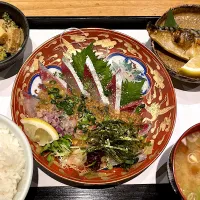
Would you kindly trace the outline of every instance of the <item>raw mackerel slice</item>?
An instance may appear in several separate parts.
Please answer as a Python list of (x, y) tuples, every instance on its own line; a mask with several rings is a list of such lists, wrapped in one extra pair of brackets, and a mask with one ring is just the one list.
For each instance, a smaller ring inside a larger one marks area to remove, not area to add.
[(23, 96), (24, 100), (23, 99), (24, 107), (25, 111), (28, 116), (30, 117), (34, 117), (38, 114), (36, 114), (36, 110), (35, 109), (39, 101), (39, 99), (34, 96), (31, 95), (25, 92), (23, 92)]
[(111, 91), (112, 95), (110, 96), (110, 100), (111, 104), (116, 111), (116, 112), (120, 112), (120, 107), (121, 93), (122, 83), (121, 70), (117, 70), (119, 71), (117, 72), (116, 73), (112, 78), (111, 82), (108, 84), (107, 89)]
[(65, 57), (63, 57), (62, 60), (62, 62), (61, 66), (62, 72), (64, 76), (64, 78), (67, 83), (76, 94), (80, 95), (81, 93), (86, 96), (89, 96), (89, 93), (85, 90), (83, 85), (80, 79), (74, 69), (69, 60)]
[(148, 123), (146, 123), (142, 125), (140, 130), (138, 134), (138, 135), (143, 136), (147, 136), (152, 126), (152, 124)]
[(103, 103), (104, 104), (109, 104), (109, 100), (108, 99), (104, 94), (102, 86), (100, 81), (93, 64), (89, 56), (87, 56), (85, 65), (84, 70), (84, 80), (83, 80), (85, 84), (89, 83), (90, 84), (89, 91), (91, 98), (96, 99), (94, 100), (99, 101)]
[(137, 107), (137, 106), (141, 105), (142, 101), (143, 100), (137, 100), (135, 101), (130, 103), (124, 106), (122, 106), (120, 110), (123, 111), (125, 111), (134, 112)]
[(49, 83), (49, 81), (51, 81), (52, 80), (56, 82), (57, 86), (61, 89), (67, 94), (69, 94), (69, 90), (67, 90), (63, 84), (47, 69), (40, 61), (39, 64), (39, 71), (40, 75), (43, 85), (45, 85)]

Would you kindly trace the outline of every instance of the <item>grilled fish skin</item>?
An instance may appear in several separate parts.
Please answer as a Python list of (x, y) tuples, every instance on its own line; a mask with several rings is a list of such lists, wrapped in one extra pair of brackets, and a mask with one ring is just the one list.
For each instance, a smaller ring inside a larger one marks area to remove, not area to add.
[(198, 55), (200, 55), (200, 30), (189, 29), (179, 28), (168, 27), (162, 26), (164, 27), (153, 25), (150, 21), (147, 25), (147, 30), (151, 39), (158, 43), (159, 45), (167, 51), (185, 60), (189, 60), (194, 57)]

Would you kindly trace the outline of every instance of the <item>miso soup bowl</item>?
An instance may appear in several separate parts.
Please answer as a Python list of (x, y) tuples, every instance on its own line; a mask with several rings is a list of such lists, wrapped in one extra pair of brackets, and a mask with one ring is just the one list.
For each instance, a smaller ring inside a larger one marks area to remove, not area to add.
[(183, 134), (176, 143), (172, 149), (168, 160), (167, 167), (167, 172), (169, 181), (173, 189), (182, 199), (186, 199), (186, 198), (183, 194), (179, 185), (178, 182), (176, 175), (175, 168), (175, 156), (178, 148), (182, 140), (193, 133), (197, 131), (200, 131), (200, 123), (198, 123), (191, 127), (183, 133)]

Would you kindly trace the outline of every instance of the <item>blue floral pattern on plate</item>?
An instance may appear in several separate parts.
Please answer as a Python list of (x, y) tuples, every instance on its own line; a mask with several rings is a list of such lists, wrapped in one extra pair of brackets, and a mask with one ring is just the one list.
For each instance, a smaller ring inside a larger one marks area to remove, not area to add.
[(149, 91), (151, 84), (151, 82), (149, 78), (147, 73), (147, 69), (145, 65), (137, 58), (133, 57), (129, 57), (123, 54), (117, 53), (111, 53), (107, 58), (108, 61), (111, 66), (111, 71), (112, 69), (113, 74), (117, 72), (120, 68), (121, 72), (123, 81), (126, 81), (124, 80), (139, 82), (144, 79), (145, 81), (142, 90), (142, 94), (144, 95)]

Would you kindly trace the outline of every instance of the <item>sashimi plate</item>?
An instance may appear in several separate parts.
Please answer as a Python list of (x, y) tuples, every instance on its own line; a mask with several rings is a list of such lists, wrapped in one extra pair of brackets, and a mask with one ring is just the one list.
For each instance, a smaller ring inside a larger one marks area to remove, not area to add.
[[(111, 98), (105, 97), (102, 91), (99, 87), (95, 78), (94, 73), (88, 73), (91, 67), (84, 71), (84, 76), (91, 78), (92, 76), (96, 85), (92, 89), (87, 91), (82, 87), (81, 83), (74, 83), (79, 90), (87, 96), (89, 92), (93, 98), (94, 93), (98, 93), (95, 98), (98, 96), (99, 100), (106, 104), (111, 104), (117, 112), (126, 110), (128, 112), (135, 112), (136, 103), (130, 101), (135, 94), (128, 94), (129, 102), (124, 95), (123, 100), (124, 104), (122, 107), (117, 96), (122, 95), (122, 91), (118, 93), (117, 84), (112, 82), (116, 79), (118, 73), (123, 74), (121, 78), (121, 84), (124, 81), (139, 83), (142, 79), (141, 95), (140, 102), (145, 105), (140, 114), (142, 117), (142, 121), (146, 126), (148, 123), (148, 132), (145, 134), (150, 145), (145, 150), (145, 158), (141, 156), (138, 162), (128, 169), (125, 169), (117, 165), (111, 168), (103, 168), (97, 171), (95, 175), (87, 176), (79, 173), (74, 169), (70, 167), (63, 167), (56, 162), (50, 164), (45, 157), (38, 152), (38, 144), (32, 141), (28, 138), (36, 161), (50, 172), (57, 176), (66, 180), (81, 184), (91, 185), (95, 184), (97, 185), (112, 184), (129, 180), (139, 174), (154, 162), (167, 145), (173, 131), (176, 117), (176, 99), (172, 83), (168, 74), (161, 63), (152, 52), (143, 45), (134, 39), (126, 35), (111, 30), (95, 28), (87, 28), (85, 29), (77, 29), (69, 30), (60, 35), (58, 35), (44, 43), (33, 52), (20, 69), (15, 81), (12, 94), (12, 117), (16, 124), (23, 129), (23, 125), (20, 120), (27, 117), (32, 117), (34, 104), (27, 104), (26, 98), (36, 97), (42, 88), (41, 86), (44, 79), (48, 77), (49, 72), (56, 77), (59, 82), (66, 91), (74, 84), (73, 81), (69, 83), (58, 75), (65, 69), (65, 76), (73, 76), (73, 68), (71, 64), (73, 56), (85, 48), (92, 44), (94, 52), (97, 58), (103, 60), (109, 64), (112, 75), (112, 79), (106, 88), (111, 88)], [(90, 65), (91, 60), (86, 59), (86, 65)], [(65, 66), (63, 69), (63, 64), (68, 65), (67, 72)], [(77, 72), (78, 76), (81, 73)]]

